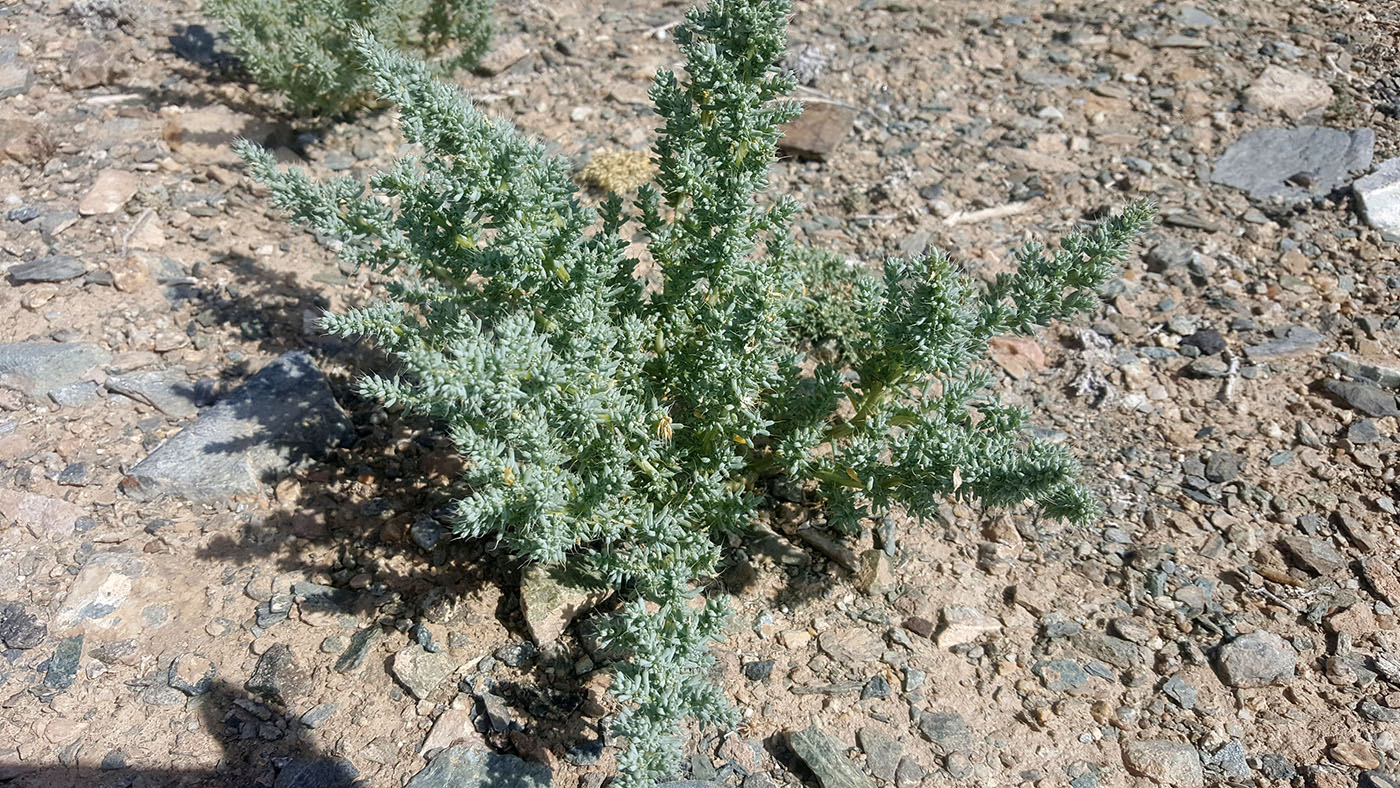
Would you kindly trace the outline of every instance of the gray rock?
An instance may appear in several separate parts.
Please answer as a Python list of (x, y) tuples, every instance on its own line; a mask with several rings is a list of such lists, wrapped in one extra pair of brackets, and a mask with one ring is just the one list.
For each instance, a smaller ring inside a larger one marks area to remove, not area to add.
[(0, 641), (6, 648), (22, 650), (34, 648), (40, 644), (47, 635), (47, 626), (26, 610), (24, 606), (16, 602), (2, 601), (0, 605)]
[(1199, 754), (1195, 748), (1188, 744), (1166, 740), (1150, 740), (1148, 741), (1128, 742), (1123, 745), (1124, 763), (1130, 773), (1145, 778), (1158, 785), (1180, 788), (1201, 788), (1204, 784), (1204, 774)]
[(1088, 675), (1076, 661), (1065, 659), (1037, 661), (1032, 667), (1032, 672), (1040, 679), (1047, 689), (1057, 692), (1071, 692), (1082, 688), (1087, 684)]
[(46, 688), (57, 690), (65, 690), (73, 684), (76, 678), (82, 654), (84, 635), (78, 634), (59, 641), (55, 648), (54, 656), (49, 660), (43, 683)]
[(105, 386), (109, 391), (120, 394), (154, 408), (171, 417), (184, 418), (196, 415), (199, 399), (194, 386), (180, 369), (166, 369), (111, 376), (106, 379)]
[(1325, 339), (1320, 333), (1305, 327), (1295, 326), (1287, 329), (1282, 336), (1272, 340), (1267, 340), (1245, 349), (1245, 355), (1252, 360), (1264, 360), (1272, 358), (1284, 357), (1312, 350)]
[(1338, 552), (1327, 539), (1306, 537), (1299, 535), (1288, 535), (1280, 538), (1280, 543), (1289, 555), (1301, 566), (1315, 575), (1326, 576), (1346, 567), (1347, 559)]
[(314, 729), (319, 727), (327, 720), (338, 710), (339, 704), (335, 702), (326, 702), (317, 705), (308, 710), (301, 715), (299, 719), (302, 724), (309, 728)]
[(539, 645), (556, 641), (573, 620), (604, 600), (611, 592), (607, 589), (589, 589), (580, 577), (570, 573), (564, 568), (533, 564), (522, 572), (520, 596), (521, 611), (532, 639)]
[(261, 655), (251, 676), (245, 684), (245, 689), (256, 695), (285, 706), (290, 705), (296, 697), (306, 692), (310, 679), (296, 662), (291, 647), (284, 643), (279, 643), (274, 645)]
[(76, 382), (91, 371), (109, 360), (110, 354), (99, 348), (79, 343), (20, 342), (16, 343), (0, 343), (0, 386), (18, 389), (31, 396), (37, 397), (48, 396), (51, 392)]
[(1181, 6), (1176, 13), (1176, 19), (1182, 26), (1190, 28), (1200, 28), (1215, 27), (1220, 25), (1220, 21), (1213, 16), (1192, 6)]
[(136, 465), (121, 485), (128, 495), (141, 501), (170, 496), (196, 501), (215, 500), (238, 494), (256, 492), (264, 480), (292, 469), (311, 458), (323, 456), (327, 449), (349, 443), (355, 434), (349, 418), (333, 397), (325, 379), (307, 354), (295, 350), (268, 364), (225, 399), (202, 412), (194, 424), (186, 427)]
[(1370, 226), (1385, 232), (1400, 232), (1400, 156), (1381, 163), (1373, 173), (1357, 180), (1352, 185), (1362, 215)]
[(13, 48), (0, 49), (0, 100), (20, 95), (27, 94), (34, 83), (35, 78), (30, 69), (21, 63), (17, 58), (17, 54)]
[(1292, 678), (1298, 661), (1296, 650), (1279, 636), (1261, 629), (1252, 633), (1237, 637), (1221, 647), (1216, 662), (1222, 681), (1229, 686), (1239, 688), (1254, 688), (1283, 683)]
[(900, 760), (895, 776), (895, 782), (896, 788), (918, 788), (925, 778), (927, 773), (923, 766), (910, 757), (906, 756)]
[(1248, 132), (1229, 148), (1217, 162), (1211, 177), (1211, 181), (1247, 192), (1253, 201), (1284, 207), (1309, 204), (1314, 196), (1326, 195), (1347, 183), (1349, 174), (1370, 168), (1376, 135), (1369, 129), (1345, 131), (1305, 125), (1297, 129), (1269, 128)]
[(1344, 374), (1354, 379), (1371, 383), (1390, 390), (1400, 391), (1400, 368), (1386, 365), (1367, 359), (1356, 357), (1340, 352), (1335, 352), (1327, 355), (1324, 360), (1336, 367)]
[(1125, 669), (1145, 665), (1148, 660), (1148, 651), (1141, 646), (1123, 639), (1097, 632), (1083, 631), (1073, 636), (1070, 641), (1077, 649), (1089, 656), (1121, 669)]
[(812, 726), (803, 730), (791, 733), (788, 740), (789, 748), (814, 774), (822, 788), (875, 788), (874, 782), (866, 775), (859, 771), (851, 760), (844, 755), (848, 746), (816, 726)]
[(918, 726), (922, 735), (935, 745), (935, 750), (941, 754), (968, 747), (970, 734), (965, 721), (960, 715), (949, 711), (925, 711), (920, 715)]
[(1220, 771), (1227, 777), (1235, 781), (1244, 782), (1251, 778), (1252, 772), (1246, 761), (1246, 755), (1240, 740), (1232, 740), (1219, 748), (1206, 759), (1206, 765)]
[(384, 637), (383, 629), (376, 625), (371, 625), (356, 632), (351, 638), (349, 644), (341, 654), (335, 664), (335, 671), (342, 673), (347, 673), (357, 670), (362, 667), (368, 654)]
[(97, 384), (91, 381), (78, 381), (50, 392), (49, 396), (54, 403), (64, 407), (74, 408), (83, 407), (91, 404), (97, 400)]
[(49, 282), (60, 282), (76, 278), (85, 274), (87, 270), (83, 262), (77, 258), (70, 255), (53, 255), (9, 268), (7, 272), (10, 281), (14, 284)]
[(1224, 450), (1213, 452), (1205, 465), (1204, 475), (1210, 481), (1216, 483), (1225, 483), (1233, 481), (1240, 475), (1244, 462), (1244, 458), (1236, 453)]
[(1163, 684), (1162, 691), (1185, 710), (1192, 710), (1196, 704), (1199, 692), (1179, 676), (1173, 676)]
[(456, 745), (445, 749), (432, 758), (428, 765), (409, 780), (404, 788), (548, 788), (552, 779), (552, 773), (548, 766), (527, 762), (515, 756), (485, 751), (462, 745)]
[(1366, 383), (1328, 379), (1323, 382), (1323, 387), (1344, 402), (1350, 408), (1375, 418), (1383, 418), (1389, 416), (1400, 417), (1400, 405), (1394, 392)]
[(431, 653), (418, 644), (406, 647), (395, 654), (391, 664), (391, 671), (395, 678), (407, 688), (417, 700), (425, 699), (457, 668), (457, 661), (447, 653)]
[(871, 774), (881, 780), (888, 782), (894, 781), (897, 768), (903, 752), (901, 743), (880, 727), (866, 726), (857, 731), (857, 740), (866, 757), (866, 764)]
[(410, 537), (419, 548), (426, 550), (432, 550), (441, 540), (444, 534), (444, 530), (441, 525), (436, 519), (429, 515), (420, 515), (410, 527)]
[(200, 654), (186, 653), (178, 656), (172, 661), (169, 669), (167, 682), (169, 686), (191, 697), (207, 692), (216, 674), (216, 668), (210, 660)]
[(358, 770), (346, 759), (324, 757), (322, 758), (296, 758), (286, 764), (279, 772), (273, 788), (351, 788), (359, 776)]

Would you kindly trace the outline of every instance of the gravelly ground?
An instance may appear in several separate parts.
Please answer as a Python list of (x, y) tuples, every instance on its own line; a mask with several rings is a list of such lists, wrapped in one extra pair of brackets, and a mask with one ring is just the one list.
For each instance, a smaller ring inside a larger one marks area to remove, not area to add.
[[(1334, 352), (1400, 368), (1400, 241), (1360, 221), (1346, 188), (1281, 211), (1209, 180), (1216, 160), (1249, 130), (1313, 125), (1374, 131), (1374, 161), (1400, 154), (1397, 10), (1392, 3), (868, 2), (798, 3), (792, 22), (793, 59), (809, 77), (799, 96), (854, 110), (854, 129), (825, 161), (780, 161), (774, 183), (801, 196), (805, 239), (870, 263), (931, 245), (953, 250), (976, 271), (1004, 271), (1015, 248), (1144, 196), (1158, 201), (1164, 219), (1095, 319), (997, 348), (1005, 395), (1075, 447), (1109, 514), (1087, 529), (951, 508), (938, 523), (895, 522), (891, 584), (873, 595), (790, 533), (813, 514), (790, 506), (765, 518), (778, 535), (739, 544), (722, 579), (738, 613), (720, 664), (746, 724), (731, 735), (697, 732), (685, 776), (749, 788), (832, 779), (825, 765), (801, 765), (786, 734), (820, 725), (878, 785), (1391, 785), (1400, 763), (1400, 638), (1397, 633), (1396, 428), (1394, 391), (1348, 388)], [(368, 785), (401, 785), (424, 767), (423, 740), (433, 726), (471, 740), (483, 694), (519, 729), (484, 734), (490, 748), (550, 764), (557, 785), (600, 784), (615, 752), (599, 745), (601, 673), (576, 632), (532, 655), (518, 601), (519, 568), (483, 544), (431, 539), (454, 460), (424, 424), (403, 424), (348, 392), (348, 379), (375, 358), (317, 336), (308, 317), (367, 297), (375, 287), (266, 207), (226, 146), (233, 133), (268, 139), (288, 161), (306, 159), (317, 174), (366, 173), (398, 152), (387, 114), (307, 130), (280, 124), (270, 101), (237, 80), (188, 5), (28, 2), (0, 9), (0, 268), (1, 342), (64, 340), (109, 354), (49, 397), (7, 377), (0, 404), (0, 601), (0, 782), (19, 785), (298, 784), (316, 756), (344, 757)], [(468, 93), (581, 164), (600, 148), (646, 148), (654, 132), (645, 94), (652, 73), (676, 58), (664, 31), (684, 6), (526, 2), (501, 7), (497, 53), (528, 53), (493, 76), (462, 76)], [(353, 420), (359, 443), (218, 506), (136, 499), (120, 486), (135, 464), (280, 352), (309, 349)], [(447, 643), (453, 676), (416, 698), (390, 674), (420, 621)], [(113, 377), (165, 369), (179, 382), (173, 416), (116, 392)], [(246, 689), (260, 662), (276, 673), (277, 704)], [(191, 697), (171, 683), (171, 663), (194, 684), (212, 667), (213, 682)], [(358, 632), (367, 652), (362, 667), (336, 669)], [(54, 281), (24, 281), (15, 268), (39, 260)]]

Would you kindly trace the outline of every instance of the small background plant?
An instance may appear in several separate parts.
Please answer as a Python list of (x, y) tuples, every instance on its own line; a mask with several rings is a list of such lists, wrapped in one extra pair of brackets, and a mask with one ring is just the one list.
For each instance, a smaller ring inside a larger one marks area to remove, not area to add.
[[(1095, 515), (1094, 499), (1076, 483), (1077, 464), (1064, 448), (1033, 440), (1019, 429), (1026, 414), (997, 402), (981, 364), (991, 336), (1021, 332), (1089, 310), (1153, 212), (1141, 203), (1049, 251), (1034, 243), (1021, 250), (1017, 271), (983, 283), (941, 253), (886, 261), (882, 279), (860, 274), (829, 253), (798, 251), (789, 227), (797, 205), (788, 197), (764, 198), (781, 125), (801, 109), (786, 98), (794, 78), (774, 67), (786, 50), (784, 0), (715, 0), (689, 14), (674, 35), (687, 62), (684, 79), (663, 69), (650, 92), (663, 125), (654, 149), (655, 183), (641, 185), (630, 211), (614, 193), (596, 211), (578, 199), (568, 165), (503, 123), (487, 118), (426, 68), (356, 32), (351, 41), (382, 94), (400, 107), (404, 136), (424, 151), (363, 183), (349, 178), (317, 183), (298, 170), (279, 170), (267, 152), (243, 145), (251, 170), (295, 220), (341, 241), (343, 258), (388, 274), (387, 301), (324, 318), (327, 330), (373, 341), (395, 361), (395, 371), (363, 377), (362, 393), (440, 423), (468, 463), (454, 521), (462, 535), (491, 536), (528, 561), (563, 564), (628, 600), (603, 628), (606, 642), (629, 655), (613, 667), (612, 691), (625, 705), (610, 729), (629, 744), (618, 760), (628, 787), (674, 773), (686, 717), (704, 724), (733, 724), (734, 711), (709, 679), (710, 645), (726, 618), (722, 594), (700, 594), (717, 569), (724, 537), (744, 531), (773, 481), (785, 476), (809, 487), (835, 526), (855, 531), (863, 517), (897, 507), (924, 518), (949, 498), (995, 506), (1030, 503), (1047, 516), (1083, 521)], [(659, 284), (644, 287), (625, 252), (624, 227), (634, 220), (644, 230)], [(838, 338), (842, 354), (816, 366), (804, 362), (799, 339)]]
[(332, 117), (356, 110), (374, 97), (372, 80), (360, 64), (351, 43), (351, 29), (358, 27), (373, 31), (382, 44), (430, 59), (441, 73), (474, 65), (485, 51), (491, 35), (494, 0), (205, 0), (205, 10), (224, 23), (228, 38), (255, 81), (264, 88), (282, 94), (288, 109), (295, 114)]

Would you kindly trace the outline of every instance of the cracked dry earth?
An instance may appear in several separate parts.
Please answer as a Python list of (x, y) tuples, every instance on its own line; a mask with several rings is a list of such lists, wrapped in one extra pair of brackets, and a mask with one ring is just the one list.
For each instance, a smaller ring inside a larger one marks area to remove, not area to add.
[[(735, 732), (690, 731), (681, 778), (744, 788), (772, 786), (1394, 786), (1400, 771), (1400, 595), (1395, 486), (1400, 375), (1400, 240), (1395, 211), (1400, 14), (1392, 2), (798, 1), (790, 54), (811, 113), (793, 129), (773, 181), (805, 203), (800, 235), (868, 264), (938, 245), (987, 275), (1007, 268), (1015, 248), (1145, 196), (1158, 201), (1163, 217), (1093, 319), (994, 347), (1000, 389), (1078, 453), (1107, 514), (1087, 528), (954, 507), (923, 524), (895, 516), (844, 542), (824, 531), (820, 510), (786, 489), (734, 549), (710, 593), (731, 593), (735, 617), (716, 672), (745, 719)], [(586, 615), (568, 623), (565, 607), (592, 602), (530, 575), (521, 609), (522, 568), (484, 543), (449, 539), (438, 519), (458, 460), (428, 425), (403, 422), (350, 392), (351, 376), (379, 359), (317, 334), (316, 314), (370, 297), (376, 285), (270, 210), (227, 146), (243, 134), (317, 173), (363, 176), (400, 153), (388, 113), (310, 129), (282, 123), (271, 100), (246, 84), (193, 4), (26, 0), (0, 9), (0, 618), (0, 785), (601, 786), (613, 770), (605, 664)], [(581, 165), (602, 149), (646, 149), (655, 133), (645, 93), (652, 73), (677, 57), (667, 34), (682, 4), (502, 3), (498, 36), (481, 71), (458, 78), (466, 92)]]

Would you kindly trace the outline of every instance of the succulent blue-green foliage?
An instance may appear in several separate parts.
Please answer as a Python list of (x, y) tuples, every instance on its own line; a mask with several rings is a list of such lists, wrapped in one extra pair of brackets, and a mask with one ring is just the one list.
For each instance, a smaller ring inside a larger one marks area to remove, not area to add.
[(295, 114), (332, 116), (352, 111), (374, 96), (370, 79), (355, 56), (351, 38), (354, 28), (373, 30), (379, 41), (399, 49), (435, 58), (434, 65), (442, 71), (473, 66), (484, 52), (492, 34), (493, 0), (204, 0), (204, 10), (224, 23), (226, 36), (253, 78), (266, 89), (280, 94)]
[[(789, 227), (794, 201), (765, 197), (780, 124), (798, 112), (784, 97), (793, 80), (773, 66), (785, 53), (786, 0), (716, 0), (690, 13), (675, 35), (687, 60), (685, 79), (662, 70), (651, 93), (663, 126), (654, 152), (659, 174), (629, 211), (615, 196), (595, 210), (578, 200), (567, 165), (505, 123), (488, 118), (423, 66), (377, 44), (362, 30), (350, 39), (379, 93), (400, 107), (404, 135), (422, 150), (363, 184), (353, 178), (316, 182), (249, 144), (239, 150), (292, 219), (342, 241), (343, 258), (387, 274), (386, 301), (324, 318), (333, 334), (369, 339), (390, 355), (393, 373), (364, 376), (363, 393), (441, 423), (467, 462), (454, 520), (461, 535), (493, 537), (527, 560), (571, 564), (629, 600), (603, 628), (607, 641), (629, 655), (615, 670), (612, 688), (625, 707), (611, 727), (628, 745), (619, 758), (626, 787), (675, 773), (683, 720), (732, 724), (734, 712), (707, 677), (724, 616), (722, 597), (698, 597), (719, 564), (721, 538), (746, 526), (774, 475), (814, 482), (834, 521), (852, 528), (866, 512), (897, 506), (922, 516), (950, 497), (996, 505), (1032, 503), (1049, 515), (1080, 520), (1093, 514), (1092, 499), (1074, 483), (1075, 463), (1063, 449), (1028, 440), (1019, 429), (1025, 414), (997, 403), (979, 366), (990, 336), (1033, 328), (1087, 309), (1152, 214), (1141, 204), (1090, 231), (1070, 236), (1054, 254), (1027, 246), (1018, 272), (984, 284), (940, 254), (885, 262), (883, 281), (856, 275), (827, 288), (809, 254), (795, 249)], [(796, 340), (815, 311), (837, 316), (844, 356), (806, 375)], [(635, 218), (645, 231), (661, 286), (646, 290), (622, 241), (624, 225)]]

